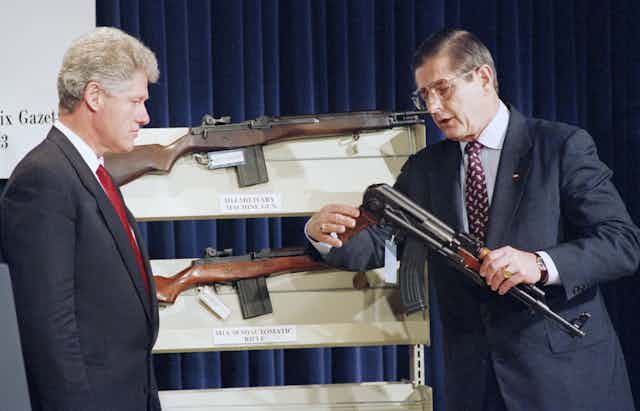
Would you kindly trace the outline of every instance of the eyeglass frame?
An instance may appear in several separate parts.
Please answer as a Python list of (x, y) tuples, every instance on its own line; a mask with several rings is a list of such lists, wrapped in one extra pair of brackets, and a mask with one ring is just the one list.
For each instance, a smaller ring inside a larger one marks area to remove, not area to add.
[[(441, 81), (445, 81), (447, 85), (447, 95), (444, 96), (437, 92), (434, 86), (426, 86), (424, 95), (427, 96), (431, 94), (438, 98), (441, 101), (445, 101), (451, 97), (451, 93), (449, 93), (453, 86), (453, 82), (458, 79), (466, 76), (476, 71), (480, 67), (478, 66), (468, 71), (449, 78), (445, 78), (436, 80), (431, 83), (432, 85)], [(411, 99), (416, 109), (430, 111), (428, 108), (428, 98), (423, 97), (420, 87), (411, 93)]]

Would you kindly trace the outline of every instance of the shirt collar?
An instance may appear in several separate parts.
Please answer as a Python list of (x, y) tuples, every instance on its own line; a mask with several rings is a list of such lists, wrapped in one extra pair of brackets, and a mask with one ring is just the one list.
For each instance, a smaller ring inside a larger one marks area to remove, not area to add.
[(56, 120), (53, 126), (63, 133), (76, 149), (94, 174), (95, 174), (99, 166), (104, 164), (104, 157), (98, 157), (91, 147), (80, 137), (58, 120)]
[[(479, 142), (485, 147), (497, 150), (502, 149), (510, 117), (510, 112), (504, 103), (500, 99), (498, 110), (496, 114), (489, 124), (485, 128), (480, 135), (477, 140)], [(467, 142), (459, 142), (463, 153)]]

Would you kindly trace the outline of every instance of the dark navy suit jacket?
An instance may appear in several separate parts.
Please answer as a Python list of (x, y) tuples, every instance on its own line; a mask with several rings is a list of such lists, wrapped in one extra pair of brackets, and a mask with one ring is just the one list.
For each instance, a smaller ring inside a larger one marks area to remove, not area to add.
[[(610, 179), (612, 172), (599, 160), (592, 138), (583, 130), (569, 125), (527, 118), (511, 107), (510, 120), (502, 151), (490, 213), (486, 245), (493, 249), (507, 245), (527, 251), (545, 251), (553, 258), (563, 284), (544, 287), (548, 305), (568, 320), (585, 311), (593, 317), (585, 324), (586, 338), (572, 338), (550, 321), (527, 310), (507, 296), (501, 296), (473, 284), (434, 255), (428, 258), (430, 282), (437, 294), (442, 319), (446, 401), (448, 411), (482, 409), (487, 367), (493, 366), (508, 410), (632, 410), (633, 406), (623, 354), (603, 301), (599, 284), (635, 272), (640, 260), (640, 235)], [(462, 229), (460, 182), (461, 149), (458, 142), (444, 141), (424, 149), (408, 159), (394, 187), (457, 229)], [(334, 249), (326, 258), (332, 264), (355, 270), (378, 267), (383, 264), (383, 230), (374, 227), (363, 231), (339, 249)]]
[[(99, 183), (76, 149), (56, 128), (52, 128), (46, 139), (26, 156), (15, 169), (0, 200), (0, 248), (10, 268), (31, 399), (34, 410), (84, 411), (89, 410), (155, 410), (160, 408), (152, 363), (151, 349), (157, 336), (158, 313), (153, 280), (149, 280), (151, 292), (147, 291), (129, 239), (114, 209)], [(151, 272), (135, 221), (129, 212), (128, 217), (142, 251), (148, 276)]]

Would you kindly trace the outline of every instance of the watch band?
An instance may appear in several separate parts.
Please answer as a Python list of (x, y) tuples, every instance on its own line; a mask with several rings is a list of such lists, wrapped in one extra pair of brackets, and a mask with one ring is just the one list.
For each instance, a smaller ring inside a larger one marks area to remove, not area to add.
[(536, 261), (537, 267), (540, 272), (540, 279), (538, 282), (539, 284), (544, 285), (548, 282), (549, 276), (549, 274), (545, 263), (543, 259), (540, 255), (536, 254)]

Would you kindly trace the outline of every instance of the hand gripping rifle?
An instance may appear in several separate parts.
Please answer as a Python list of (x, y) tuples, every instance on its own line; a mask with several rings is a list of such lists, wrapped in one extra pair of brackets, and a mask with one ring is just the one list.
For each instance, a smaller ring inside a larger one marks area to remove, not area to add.
[(262, 146), (291, 139), (314, 138), (350, 134), (357, 138), (360, 133), (424, 123), (422, 117), (427, 111), (401, 112), (365, 111), (362, 112), (306, 115), (279, 117), (263, 116), (256, 119), (239, 123), (231, 123), (230, 117), (215, 118), (210, 115), (205, 115), (200, 126), (190, 128), (186, 134), (168, 145), (152, 144), (135, 146), (132, 151), (124, 153), (109, 153), (105, 155), (105, 165), (117, 185), (123, 185), (150, 172), (169, 172), (179, 157), (193, 153), (196, 161), (210, 169), (229, 167), (236, 167), (239, 188), (267, 182), (268, 178)]
[[(486, 283), (479, 273), (482, 260), (490, 251), (482, 246), (476, 239), (467, 233), (457, 232), (430, 213), (420, 207), (404, 195), (386, 184), (376, 184), (368, 187), (365, 192), (357, 224), (353, 230), (349, 230), (347, 236), (340, 236), (345, 240), (372, 223), (381, 222), (390, 226), (395, 230), (406, 233), (422, 241), (429, 249), (440, 254), (446, 258), (460, 271), (480, 286), (486, 287)], [(590, 317), (588, 313), (581, 314), (579, 318), (569, 322), (553, 311), (543, 302), (545, 292), (535, 286), (521, 283), (510, 289), (507, 293), (531, 309), (540, 313), (557, 324), (572, 337), (587, 335), (581, 328)], [(404, 300), (407, 295), (415, 294), (416, 290), (408, 289), (416, 286), (416, 282), (408, 281), (400, 288)]]
[(216, 283), (232, 283), (237, 291), (243, 318), (247, 319), (272, 312), (271, 303), (265, 280), (266, 276), (297, 272), (328, 270), (328, 266), (313, 259), (304, 253), (304, 248), (291, 247), (279, 249), (264, 249), (260, 251), (238, 256), (232, 256), (232, 250), (218, 251), (210, 248), (206, 250), (207, 257), (192, 261), (190, 266), (171, 277), (154, 276), (158, 301), (165, 304), (173, 304), (179, 294), (189, 288), (201, 285), (212, 285)]

